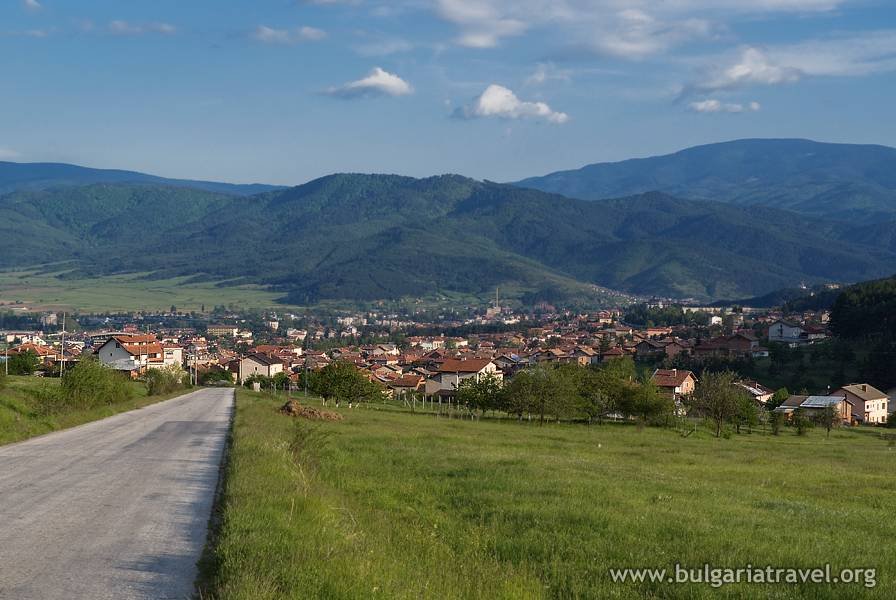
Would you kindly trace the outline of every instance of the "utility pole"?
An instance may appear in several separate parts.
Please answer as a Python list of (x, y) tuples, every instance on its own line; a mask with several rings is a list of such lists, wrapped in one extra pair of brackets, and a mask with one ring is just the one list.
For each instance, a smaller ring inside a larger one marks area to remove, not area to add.
[(65, 367), (65, 344), (66, 314), (64, 311), (63, 316), (63, 320), (61, 340), (61, 356), (60, 379), (64, 373)]

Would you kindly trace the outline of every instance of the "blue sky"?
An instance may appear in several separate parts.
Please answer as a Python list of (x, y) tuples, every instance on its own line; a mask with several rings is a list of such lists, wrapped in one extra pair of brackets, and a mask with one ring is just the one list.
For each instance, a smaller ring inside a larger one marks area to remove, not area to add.
[(503, 182), (594, 162), (665, 153), (693, 145), (744, 137), (805, 137), (825, 141), (896, 144), (896, 2), (885, 0), (314, 0), (164, 0), (123, 2), (110, 0), (3, 0), (0, 10), (0, 160), (69, 162), (99, 167), (134, 169), (172, 177), (294, 184), (337, 171), (386, 172), (420, 176), (451, 172)]

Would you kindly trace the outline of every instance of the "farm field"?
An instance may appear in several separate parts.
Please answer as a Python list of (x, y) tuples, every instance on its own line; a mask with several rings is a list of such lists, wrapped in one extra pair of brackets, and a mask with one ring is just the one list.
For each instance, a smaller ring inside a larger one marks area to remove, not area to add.
[(213, 282), (189, 282), (184, 278), (158, 280), (144, 279), (139, 275), (116, 275), (85, 279), (59, 278), (56, 273), (48, 273), (31, 270), (13, 271), (0, 271), (0, 310), (26, 307), (31, 310), (71, 310), (75, 308), (81, 312), (114, 312), (167, 310), (173, 305), (181, 311), (199, 311), (203, 305), (209, 309), (217, 305), (235, 306), (241, 309), (262, 309), (277, 306), (276, 299), (282, 295), (267, 290), (259, 286), (247, 285), (220, 287)]
[[(284, 400), (240, 390), (217, 530), (203, 563), (200, 584), (203, 598), (698, 598), (702, 597), (853, 598), (896, 593), (896, 558), (889, 550), (896, 528), (889, 511), (896, 486), (896, 451), (880, 430), (814, 430), (801, 437), (786, 427), (778, 437), (759, 431), (716, 440), (703, 427), (685, 438), (675, 430), (622, 425), (535, 424), (510, 421), (449, 419), (390, 406), (339, 408), (343, 422), (314, 422), (281, 416), (276, 409)], [(673, 569), (676, 562), (689, 569), (755, 566), (875, 568), (874, 589), (855, 584), (723, 585), (613, 582), (610, 568), (643, 567)]]

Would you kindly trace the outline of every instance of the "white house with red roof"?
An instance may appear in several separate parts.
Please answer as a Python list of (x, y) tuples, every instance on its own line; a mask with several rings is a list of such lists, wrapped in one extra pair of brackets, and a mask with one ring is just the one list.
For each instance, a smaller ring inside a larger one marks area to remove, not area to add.
[(154, 335), (136, 334), (117, 334), (112, 336), (93, 352), (102, 363), (116, 370), (129, 372), (133, 376), (140, 375), (150, 368), (161, 368), (165, 366), (165, 349)]

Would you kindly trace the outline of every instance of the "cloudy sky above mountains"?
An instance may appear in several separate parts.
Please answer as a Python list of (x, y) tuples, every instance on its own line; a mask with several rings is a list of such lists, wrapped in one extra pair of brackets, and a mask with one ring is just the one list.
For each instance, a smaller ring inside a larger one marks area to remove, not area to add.
[(136, 169), (168, 176), (292, 184), (335, 171), (392, 172), (413, 175), (453, 172), (496, 180), (510, 180), (593, 162), (664, 153), (695, 144), (744, 137), (791, 137), (896, 145), (896, 3), (888, 0), (277, 0), (114, 1), (6, 0), (0, 7), (0, 51), (5, 58), (0, 86), (0, 160), (75, 162), (91, 166)]

